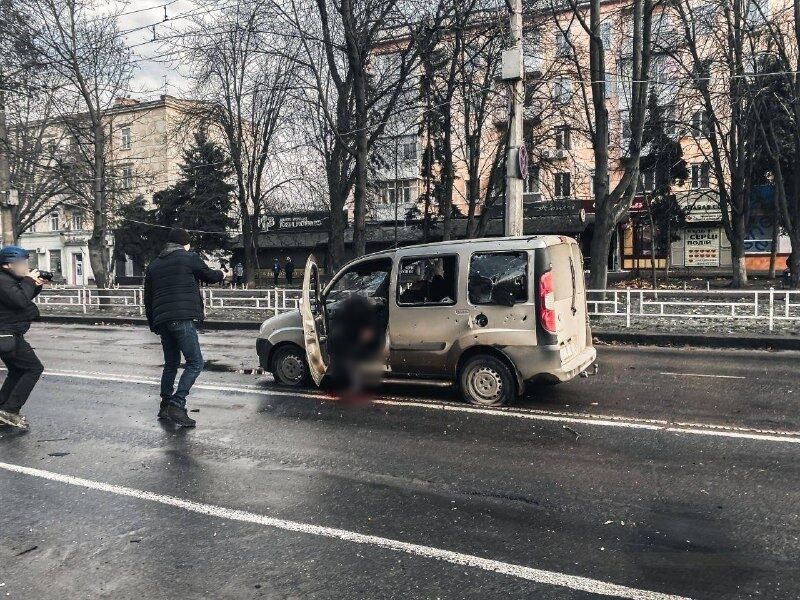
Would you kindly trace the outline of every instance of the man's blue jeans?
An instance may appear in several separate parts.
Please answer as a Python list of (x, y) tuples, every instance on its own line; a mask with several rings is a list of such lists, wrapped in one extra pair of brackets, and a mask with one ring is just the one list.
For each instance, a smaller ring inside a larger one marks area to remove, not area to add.
[[(193, 384), (203, 369), (204, 364), (196, 328), (192, 320), (168, 321), (161, 325), (159, 331), (161, 339), (164, 357), (164, 367), (161, 382), (161, 397), (170, 399), (171, 403), (181, 408), (185, 408), (186, 399)], [(179, 381), (177, 390), (173, 393), (175, 381), (180, 363), (181, 353), (185, 359), (185, 367)]]

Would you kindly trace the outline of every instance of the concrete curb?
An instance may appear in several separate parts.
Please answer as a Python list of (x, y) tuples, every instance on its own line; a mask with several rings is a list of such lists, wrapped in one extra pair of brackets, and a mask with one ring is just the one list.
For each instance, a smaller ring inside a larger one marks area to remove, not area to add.
[(686, 346), (706, 348), (746, 349), (757, 350), (800, 350), (800, 337), (776, 336), (762, 336), (747, 334), (723, 335), (719, 334), (691, 333), (671, 333), (632, 331), (611, 331), (593, 330), (593, 338), (602, 343), (670, 347)]
[[(755, 350), (800, 350), (800, 337), (778, 336), (763, 336), (748, 334), (725, 335), (698, 333), (669, 333), (638, 331), (613, 331), (593, 330), (593, 337), (600, 343), (670, 347), (685, 346), (708, 348), (748, 349)], [(43, 322), (90, 325), (95, 326), (110, 325), (147, 326), (146, 319), (139, 317), (131, 317), (88, 315), (42, 315)], [(204, 330), (243, 330), (254, 331), (260, 328), (261, 322), (244, 321), (206, 320), (203, 325)]]

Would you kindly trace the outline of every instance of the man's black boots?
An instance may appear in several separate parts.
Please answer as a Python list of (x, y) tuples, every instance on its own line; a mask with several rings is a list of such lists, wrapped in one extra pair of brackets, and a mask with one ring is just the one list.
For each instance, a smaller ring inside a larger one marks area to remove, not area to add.
[(172, 421), (177, 425), (181, 427), (196, 427), (196, 421), (190, 418), (185, 408), (181, 408), (171, 403), (170, 402), (165, 411), (165, 418), (166, 418)]
[(167, 417), (166, 412), (170, 402), (170, 398), (162, 396), (159, 409), (158, 415), (158, 419), (166, 419)]

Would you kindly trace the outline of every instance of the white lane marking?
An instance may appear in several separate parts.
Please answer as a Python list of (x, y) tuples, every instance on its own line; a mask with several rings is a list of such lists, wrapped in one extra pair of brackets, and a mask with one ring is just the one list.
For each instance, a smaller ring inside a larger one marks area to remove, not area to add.
[(692, 377), (710, 378), (731, 379), (746, 379), (746, 376), (723, 375), (719, 374), (711, 374), (689, 373), (665, 372), (660, 372), (661, 375), (671, 376)]
[(480, 569), (534, 582), (602, 595), (635, 600), (689, 600), (684, 597), (628, 587), (599, 580), (513, 564), (433, 547), (335, 528), (275, 518), (260, 514), (187, 500), (180, 498), (113, 484), (109, 484), (19, 465), (0, 462), (0, 469), (70, 485), (153, 502), (209, 516), (230, 520), (255, 524), (289, 531), (335, 539), (409, 554), (462, 566)]
[[(800, 431), (767, 430), (735, 426), (686, 422), (671, 422), (666, 420), (637, 418), (613, 415), (593, 414), (513, 408), (483, 408), (442, 401), (383, 397), (376, 397), (371, 404), (401, 407), (412, 407), (436, 410), (532, 420), (614, 427), (675, 433), (689, 433), (700, 435), (775, 442), (800, 443)], [(193, 388), (214, 391), (234, 392), (248, 394), (297, 397), (321, 400), (334, 400), (335, 396), (311, 392), (275, 390), (254, 387), (217, 385), (197, 383)], [(159, 385), (161, 381), (154, 379), (133, 378), (116, 374), (85, 373), (76, 371), (45, 371), (46, 375), (61, 377), (153, 385)]]

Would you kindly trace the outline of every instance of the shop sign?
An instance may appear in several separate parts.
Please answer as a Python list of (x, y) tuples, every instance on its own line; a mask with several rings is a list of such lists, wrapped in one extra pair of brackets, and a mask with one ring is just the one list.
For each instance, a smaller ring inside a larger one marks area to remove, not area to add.
[(723, 217), (716, 192), (690, 192), (679, 198), (679, 203), (685, 212), (685, 218), (686, 222), (699, 222), (720, 221)]
[(287, 232), (327, 230), (329, 217), (328, 213), (322, 212), (309, 212), (311, 213), (289, 214), (285, 214), (265, 216), (262, 219), (262, 230), (272, 232)]
[(718, 267), (720, 264), (720, 242), (721, 228), (688, 228), (684, 232), (685, 267)]

